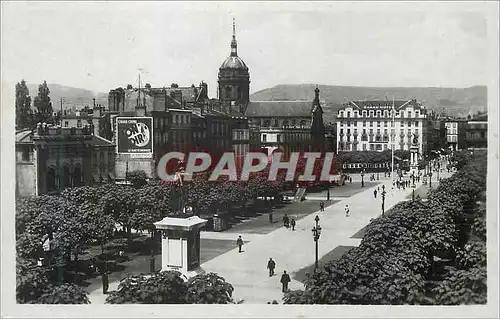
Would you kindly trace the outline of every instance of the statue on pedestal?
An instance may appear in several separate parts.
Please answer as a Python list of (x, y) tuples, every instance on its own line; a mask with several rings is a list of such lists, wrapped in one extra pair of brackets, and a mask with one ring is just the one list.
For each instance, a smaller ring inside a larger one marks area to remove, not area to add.
[(172, 193), (173, 201), (173, 208), (175, 213), (181, 214), (185, 214), (185, 207), (186, 195), (186, 190), (184, 184), (183, 178), (186, 174), (185, 172), (184, 163), (180, 161), (178, 169), (175, 174), (174, 180), (173, 195)]

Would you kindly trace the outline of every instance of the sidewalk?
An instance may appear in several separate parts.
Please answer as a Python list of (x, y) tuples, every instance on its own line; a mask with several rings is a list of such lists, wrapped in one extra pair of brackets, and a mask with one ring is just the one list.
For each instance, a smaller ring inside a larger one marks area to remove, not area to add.
[[(314, 218), (318, 214), (322, 231), (319, 244), (319, 258), (320, 258), (339, 245), (350, 246), (359, 244), (359, 240), (349, 238), (369, 223), (371, 219), (381, 215), (381, 197), (374, 198), (373, 191), (377, 186), (372, 186), (365, 190), (326, 208), (324, 212), (313, 213), (303, 218), (295, 232), (284, 228), (278, 229), (245, 245), (243, 253), (238, 253), (236, 248), (205, 263), (201, 266), (208, 272), (216, 272), (235, 287), (234, 300), (244, 299), (245, 304), (265, 304), (270, 301), (276, 300), (281, 303), (283, 294), (281, 290), (280, 277), (284, 269), (290, 274), (314, 263), (315, 247), (311, 230), (315, 224)], [(411, 193), (412, 187), (405, 190), (392, 190), (391, 180), (380, 181), (386, 186), (385, 210), (388, 210)], [(269, 279), (266, 267), (267, 261), (271, 256), (276, 262), (275, 276)], [(304, 289), (300, 282), (292, 280), (289, 286), (290, 289)], [(351, 217), (345, 217), (344, 208), (347, 203), (350, 207)]]
[[(226, 279), (235, 288), (233, 297), (237, 301), (243, 299), (245, 304), (263, 304), (275, 300), (281, 303), (283, 295), (281, 291), (280, 277), (285, 269), (291, 278), (293, 273), (314, 263), (315, 246), (311, 230), (315, 224), (314, 218), (318, 214), (322, 231), (319, 241), (319, 259), (338, 246), (358, 246), (361, 239), (350, 238), (368, 224), (372, 218), (376, 218), (381, 215), (381, 194), (374, 198), (373, 191), (378, 186), (371, 186), (348, 198), (344, 198), (330, 206), (326, 207), (324, 212), (316, 212), (303, 217), (298, 224), (295, 231), (281, 227), (269, 233), (264, 235), (241, 232), (243, 238), (250, 241), (243, 246), (243, 252), (239, 254), (237, 248), (229, 251), (202, 264), (202, 268), (207, 272), (215, 272)], [(379, 186), (381, 191), (383, 183), (386, 188), (385, 210), (387, 211), (400, 201), (407, 200), (413, 189), (411, 187), (404, 190), (392, 189), (391, 179), (381, 179)], [(101, 304), (106, 301), (101, 287), (88, 287), (89, 298), (93, 304)], [(213, 239), (235, 240), (234, 233), (214, 233), (202, 232), (201, 237)], [(275, 276), (268, 277), (267, 262), (271, 256), (276, 262)], [(289, 289), (303, 289), (303, 284), (292, 279)], [(350, 217), (345, 217), (344, 208), (347, 203), (350, 208)], [(119, 284), (115, 281), (110, 283), (109, 291), (115, 290)], [(441, 178), (448, 177), (452, 174), (442, 173)], [(433, 178), (433, 184), (438, 182)], [(423, 185), (419, 182), (417, 188)]]

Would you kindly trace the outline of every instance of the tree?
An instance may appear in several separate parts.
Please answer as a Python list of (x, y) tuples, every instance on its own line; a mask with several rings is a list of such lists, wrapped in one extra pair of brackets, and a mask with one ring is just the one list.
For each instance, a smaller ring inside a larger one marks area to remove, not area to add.
[(209, 273), (207, 274), (198, 275), (188, 280), (187, 303), (200, 304), (229, 304), (233, 303), (232, 294), (234, 290), (233, 286), (225, 281), (226, 280), (215, 273)]
[(30, 303), (43, 304), (91, 304), (84, 289), (75, 284), (65, 283), (67, 284), (55, 285), (49, 285), (44, 291), (40, 297), (35, 301)]
[(180, 276), (180, 272), (170, 271), (164, 271), (147, 275), (128, 276), (121, 281), (116, 291), (111, 291), (105, 302), (112, 304), (126, 304), (130, 303), (139, 304), (182, 304), (186, 303), (186, 295), (188, 288), (187, 284)]
[[(469, 212), (471, 204), (481, 197), (485, 189), (486, 161), (480, 157), (465, 159), (461, 170), (450, 178), (443, 181), (436, 190), (431, 191), (428, 202), (400, 202), (385, 214), (370, 223), (359, 247), (351, 249), (338, 260), (327, 264), (308, 276), (303, 292), (296, 291), (287, 293), (284, 298), (285, 303), (334, 304), (445, 304), (484, 303), (486, 299), (486, 248), (483, 216), (486, 209), (481, 205), (471, 213), (476, 215), (473, 219), (461, 219), (461, 216)], [(444, 273), (445, 280), (436, 285), (435, 280), (441, 278), (435, 274), (434, 255), (438, 254), (442, 257), (445, 253), (454, 264), (452, 270)]]
[(144, 171), (140, 170), (135, 170), (137, 171), (132, 171), (127, 173), (127, 180), (131, 182), (133, 187), (136, 188), (140, 188), (146, 185), (147, 183), (147, 179), (148, 179), (147, 175)]
[(110, 304), (126, 304), (130, 303), (145, 304), (184, 304), (188, 303), (201, 304), (226, 304), (233, 303), (232, 294), (234, 288), (221, 277), (214, 273), (199, 275), (192, 278), (186, 282), (181, 276), (180, 272), (170, 271), (164, 271), (146, 275), (128, 276), (121, 281), (116, 291), (112, 291), (105, 301)]
[(36, 109), (37, 115), (36, 113), (37, 122), (46, 123), (53, 123), (53, 111), (52, 104), (50, 98), (50, 91), (47, 85), (46, 81), (44, 81), (43, 84), (39, 85), (38, 91), (38, 95), (34, 98), (34, 106)]
[(38, 299), (43, 293), (49, 282), (46, 269), (37, 265), (37, 261), (23, 258), (18, 256), (16, 259), (16, 301), (19, 303), (29, 303)]
[(24, 128), (31, 127), (32, 123), (31, 100), (29, 90), (24, 79), (20, 83), (18, 82), (15, 89), (16, 91), (15, 110), (16, 108), (16, 129), (20, 129)]
[(133, 187), (121, 185), (107, 184), (100, 187), (100, 192), (101, 192), (98, 204), (102, 213), (106, 216), (110, 216), (114, 221), (116, 223), (118, 223), (127, 231), (129, 242), (131, 242), (131, 232), (133, 217), (136, 212), (138, 200), (138, 193)]

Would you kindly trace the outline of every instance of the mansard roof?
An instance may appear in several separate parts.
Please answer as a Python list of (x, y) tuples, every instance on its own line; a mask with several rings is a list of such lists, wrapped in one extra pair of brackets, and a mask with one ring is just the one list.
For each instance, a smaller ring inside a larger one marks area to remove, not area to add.
[(301, 101), (253, 101), (249, 102), (245, 115), (248, 117), (311, 117), (312, 105), (311, 101), (299, 100)]

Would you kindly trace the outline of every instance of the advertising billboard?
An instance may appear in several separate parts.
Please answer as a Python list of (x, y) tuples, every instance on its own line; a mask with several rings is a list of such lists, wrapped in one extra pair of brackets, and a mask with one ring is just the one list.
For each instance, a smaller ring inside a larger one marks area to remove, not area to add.
[(116, 120), (117, 144), (117, 153), (122, 154), (153, 154), (153, 121), (152, 117), (117, 117)]

